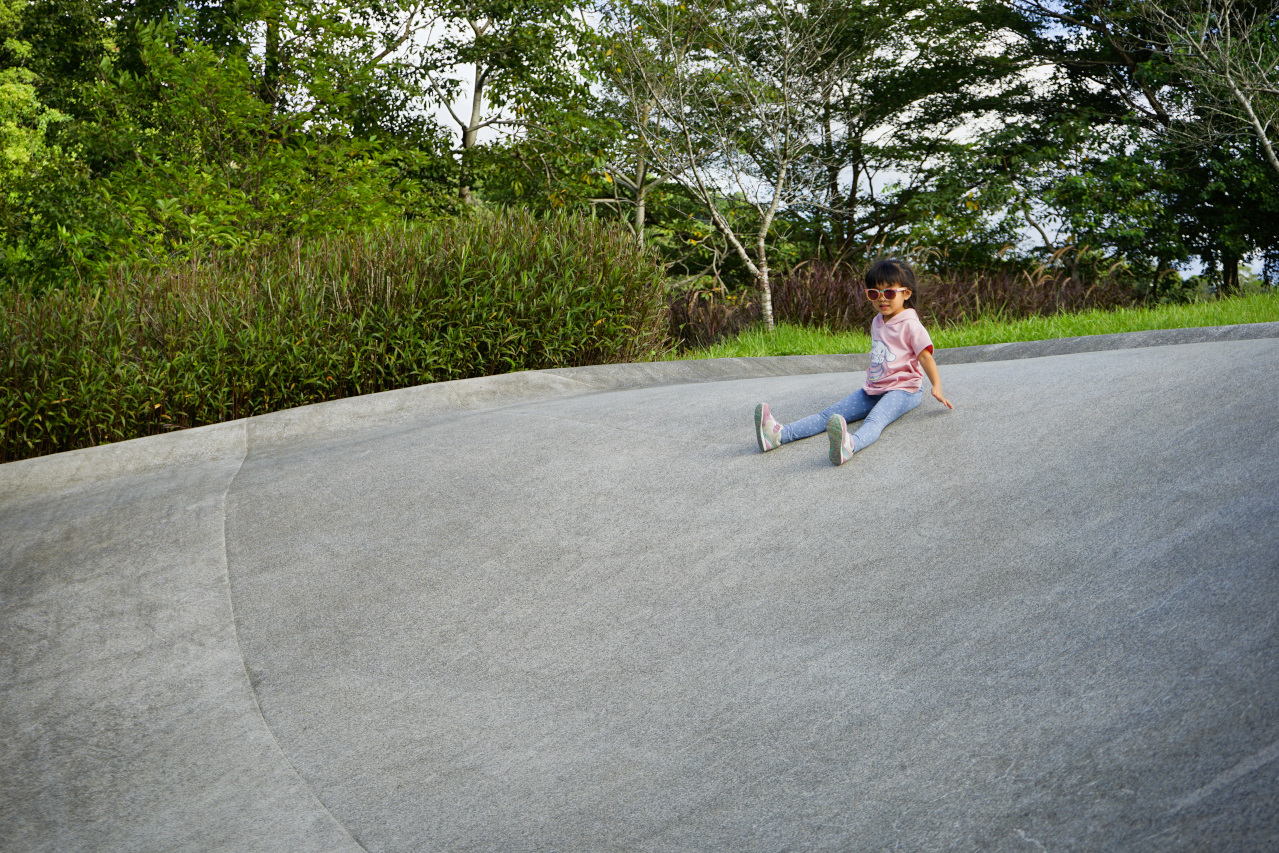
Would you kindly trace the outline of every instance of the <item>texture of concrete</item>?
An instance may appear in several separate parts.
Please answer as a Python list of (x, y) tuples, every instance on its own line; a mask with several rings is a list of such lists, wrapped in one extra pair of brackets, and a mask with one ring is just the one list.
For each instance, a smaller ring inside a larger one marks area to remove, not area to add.
[(803, 357), (545, 371), (411, 389), (0, 467), (0, 850), (734, 851), (999, 849), (1258, 850), (1279, 845), (1279, 409), (1272, 389), (1279, 364), (1279, 323), (939, 352), (951, 413), (929, 398), (842, 469), (829, 466), (824, 435), (759, 454), (750, 415), (760, 399), (787, 421), (817, 410), (860, 384), (864, 356)]

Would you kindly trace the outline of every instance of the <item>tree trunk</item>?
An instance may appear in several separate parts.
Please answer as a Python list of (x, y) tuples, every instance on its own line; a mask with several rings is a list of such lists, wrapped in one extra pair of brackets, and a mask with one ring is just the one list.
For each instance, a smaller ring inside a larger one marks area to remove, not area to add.
[(472, 108), (468, 124), (463, 130), (459, 171), (459, 196), (465, 204), (475, 204), (479, 203), (472, 193), (471, 151), (477, 143), (479, 126), (483, 116), (483, 92), (486, 80), (487, 69), (482, 69), (477, 62), (475, 69), (475, 82), (473, 87)]
[(1155, 275), (1147, 303), (1153, 301), (1157, 303), (1159, 295), (1159, 288), (1165, 272), (1169, 269), (1170, 261), (1164, 258), (1158, 258), (1155, 267)]
[[(644, 232), (646, 216), (646, 197), (648, 189), (646, 185), (647, 169), (647, 162), (645, 144), (645, 136), (642, 132), (636, 143), (637, 148), (636, 152), (637, 160), (635, 191), (636, 199), (636, 207), (634, 219), (634, 228), (638, 245), (642, 248), (645, 242)], [(641, 123), (646, 130), (649, 123), (651, 107), (651, 103), (645, 103), (642, 108)]]
[(768, 222), (766, 219), (757, 237), (756, 253), (758, 260), (756, 279), (756, 283), (760, 293), (762, 314), (768, 331), (773, 331), (775, 325), (766, 244)]
[(840, 205), (839, 176), (840, 168), (835, 159), (833, 141), (834, 137), (833, 118), (828, 89), (825, 93), (825, 102), (823, 106), (823, 144), (827, 161), (827, 184), (826, 193), (829, 210), (828, 217), (830, 230), (828, 246), (843, 247), (845, 240), (845, 231), (842, 216), (838, 209)]
[(263, 102), (274, 108), (278, 102), (279, 97), (280, 67), (280, 24), (278, 10), (271, 10), (265, 21), (266, 30), (265, 35), (263, 77), (260, 95)]
[(636, 235), (637, 245), (642, 249), (645, 244), (644, 232), (646, 215), (646, 193), (641, 191), (637, 193), (636, 209), (634, 219), (634, 228)]
[(1238, 294), (1240, 288), (1239, 279), (1239, 257), (1234, 255), (1222, 252), (1222, 281), (1221, 294), (1227, 296), (1233, 296)]
[(855, 149), (850, 166), (852, 170), (849, 193), (839, 212), (840, 227), (840, 250), (837, 260), (842, 262), (854, 253), (853, 239), (857, 236), (854, 227), (854, 220), (857, 207), (857, 192), (862, 173), (860, 156), (861, 144), (859, 140), (855, 142)]
[(768, 266), (761, 266), (756, 277), (756, 284), (760, 294), (761, 310), (767, 330), (771, 332), (775, 326)]

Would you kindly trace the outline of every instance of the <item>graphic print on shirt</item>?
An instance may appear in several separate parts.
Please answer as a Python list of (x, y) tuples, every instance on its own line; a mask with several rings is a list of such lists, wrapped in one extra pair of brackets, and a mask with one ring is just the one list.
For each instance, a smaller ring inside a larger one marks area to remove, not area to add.
[(875, 339), (870, 352), (870, 365), (868, 371), (868, 380), (872, 382), (883, 379), (887, 372), (887, 362), (894, 361), (895, 357), (883, 341)]

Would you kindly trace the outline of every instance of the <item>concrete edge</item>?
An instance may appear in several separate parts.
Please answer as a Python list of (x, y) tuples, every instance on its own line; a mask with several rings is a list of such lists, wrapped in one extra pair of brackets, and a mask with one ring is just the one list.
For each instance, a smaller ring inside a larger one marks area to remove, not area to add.
[(0, 466), (0, 513), (31, 495), (52, 493), (120, 474), (140, 474), (166, 467), (187, 466), (221, 461), (244, 455), (247, 442), (245, 418), (217, 424), (6, 463)]
[[(244, 430), (250, 448), (288, 445), (304, 438), (335, 437), (375, 425), (382, 427), (411, 422), (427, 415), (472, 412), (556, 398), (676, 384), (861, 371), (868, 367), (868, 355), (860, 354), (782, 356), (637, 363), (537, 370), (443, 382), (320, 403), (229, 422), (7, 463), (0, 466), (0, 508), (34, 489), (45, 492), (125, 471), (134, 473), (209, 460), (221, 456), (230, 444), (224, 432)], [(1114, 350), (1210, 342), (1279, 338), (1279, 322), (1255, 324), (1161, 330), (977, 346), (937, 350), (937, 362), (942, 365), (999, 361)]]
[(1279, 322), (1145, 331), (977, 346), (939, 350), (936, 357), (939, 364), (953, 364), (1008, 360), (1080, 353), (1199, 343), (1279, 338)]
[[(295, 781), (299, 790), (332, 824), (345, 841), (349, 841), (351, 850), (366, 851), (366, 847), (357, 840), (349, 827), (334, 814), (311, 782), (298, 769), (293, 759), (281, 744), (276, 731), (264, 713), (260, 694), (252, 676), (241, 638), (241, 621), (237, 613), (231, 578), (230, 554), (227, 543), (227, 507), (234, 484), (242, 469), (249, 450), (247, 430), (239, 430), (242, 443), (239, 461), (230, 477), (226, 479), (219, 501), (219, 520), (222, 590), (224, 597), (223, 605), (229, 618), (231, 637), (240, 666), (236, 676), (251, 698), (253, 725), (259, 725), (268, 737), (273, 751)], [(233, 423), (243, 425), (246, 421), (240, 420)]]

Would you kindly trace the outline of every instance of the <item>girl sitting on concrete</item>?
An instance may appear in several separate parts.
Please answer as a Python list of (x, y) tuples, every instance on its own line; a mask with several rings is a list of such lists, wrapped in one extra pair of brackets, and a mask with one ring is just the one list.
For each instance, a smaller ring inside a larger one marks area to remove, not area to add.
[[(865, 276), (866, 295), (879, 312), (871, 324), (871, 362), (862, 388), (819, 413), (785, 425), (773, 419), (768, 403), (760, 403), (755, 410), (756, 436), (761, 451), (766, 452), (786, 443), (811, 436), (825, 430), (830, 440), (830, 461), (836, 466), (844, 464), (857, 452), (875, 442), (885, 426), (921, 404), (923, 376), (928, 376), (933, 397), (951, 410), (954, 406), (945, 398), (933, 353), (932, 341), (915, 308), (916, 279), (911, 266), (897, 259), (882, 259), (872, 264)], [(848, 422), (864, 421), (855, 433), (849, 433)]]

